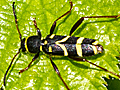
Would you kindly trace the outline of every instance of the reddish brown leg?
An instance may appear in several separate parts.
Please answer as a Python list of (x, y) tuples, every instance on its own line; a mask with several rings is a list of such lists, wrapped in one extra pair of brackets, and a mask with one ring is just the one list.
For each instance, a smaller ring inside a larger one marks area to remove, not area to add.
[(34, 61), (39, 57), (39, 53), (37, 53), (33, 58), (32, 60), (26, 68), (19, 71), (19, 74), (24, 72), (24, 71), (28, 70), (32, 63)]
[(114, 16), (91, 16), (81, 17), (73, 26), (71, 30), (69, 35), (71, 36), (73, 32), (77, 29), (79, 25), (83, 22), (84, 18), (116, 18), (120, 16), (120, 15), (116, 15)]
[(71, 90), (69, 88), (61, 76), (59, 71), (57, 67), (53, 61), (52, 60), (50, 55), (50, 60), (53, 67), (56, 72), (64, 84), (67, 89), (67, 90)]
[(85, 61), (101, 69), (114, 75), (120, 78), (120, 75), (119, 75), (116, 73), (110, 71), (102, 67), (95, 64), (91, 62), (86, 59), (77, 58), (73, 57), (68, 57), (70, 58), (77, 61)]

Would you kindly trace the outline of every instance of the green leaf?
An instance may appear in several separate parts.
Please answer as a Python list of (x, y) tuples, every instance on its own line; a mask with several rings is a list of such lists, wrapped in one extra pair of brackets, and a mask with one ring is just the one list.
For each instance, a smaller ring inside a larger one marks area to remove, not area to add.
[[(39, 57), (32, 65), (29, 69), (23, 73), (19, 75), (18, 72), (29, 64), (32, 59), (34, 55), (29, 54), (25, 54), (21, 52), (16, 58), (12, 67), (8, 74), (6, 82), (6, 90), (10, 90), (14, 89), (16, 90), (20, 89), (43, 90), (50, 89), (56, 90), (60, 89), (61, 90), (66, 89), (64, 85), (60, 79), (55, 72), (52, 66), (48, 57), (45, 53), (40, 53)], [(119, 38), (120, 32), (119, 33), (120, 23), (120, 19), (112, 19), (108, 18), (104, 19), (94, 19), (90, 18), (92, 19), (87, 19), (83, 21), (82, 25), (76, 30), (73, 36), (80, 37), (84, 37), (98, 40), (101, 45), (103, 45), (105, 52), (101, 55), (92, 56), (87, 58), (90, 61), (115, 73), (119, 74), (119, 70), (117, 66), (118, 60), (114, 57), (119, 55), (120, 47), (120, 36)], [(51, 26), (55, 20), (66, 12), (70, 7), (68, 0), (34, 0), (17, 0), (15, 4), (16, 13), (18, 20), (18, 25), (23, 38), (29, 36), (36, 35), (36, 31), (33, 22), (33, 18), (36, 18), (37, 24), (41, 31), (42, 35), (44, 38), (49, 34)], [(86, 62), (77, 62), (70, 59), (66, 57), (53, 57), (53, 60), (58, 67), (62, 77), (71, 90), (108, 90), (103, 84), (107, 83), (101, 77), (108, 77), (110, 75), (117, 78), (119, 78), (98, 68)], [(0, 24), (1, 28), (0, 29), (0, 66), (1, 64), (0, 71), (0, 87), (3, 83), (3, 78), (6, 71), (13, 57), (17, 52), (20, 46), (19, 34), (18, 33), (15, 24), (12, 7), (12, 1), (2, 0), (0, 3)], [(120, 1), (110, 0), (97, 0), (99, 1), (91, 0), (72, 0), (73, 4), (73, 8), (71, 13), (67, 16), (63, 18), (58, 21), (56, 29), (54, 33), (58, 35), (68, 35), (72, 27), (79, 18), (85, 16), (90, 16), (116, 15), (120, 14), (120, 4), (119, 6)]]

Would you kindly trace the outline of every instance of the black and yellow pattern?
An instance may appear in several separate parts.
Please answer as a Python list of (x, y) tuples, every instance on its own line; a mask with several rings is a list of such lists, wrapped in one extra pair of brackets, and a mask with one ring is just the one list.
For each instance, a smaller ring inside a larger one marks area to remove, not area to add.
[(99, 42), (93, 39), (90, 39), (82, 37), (78, 37), (66, 36), (61, 36), (53, 34), (51, 35), (49, 35), (45, 38), (47, 39), (42, 40), (44, 41), (44, 45), (40, 46), (40, 51), (43, 51), (48, 54), (56, 55), (71, 56), (78, 56), (76, 57), (80, 56), (78, 57), (90, 56), (104, 52), (103, 51), (103, 47), (97, 43)]

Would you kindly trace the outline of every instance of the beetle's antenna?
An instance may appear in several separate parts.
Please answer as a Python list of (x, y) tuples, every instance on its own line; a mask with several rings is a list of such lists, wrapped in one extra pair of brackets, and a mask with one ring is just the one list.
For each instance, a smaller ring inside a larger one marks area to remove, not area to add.
[(51, 29), (50, 30), (50, 35), (52, 35), (54, 31), (56, 26), (56, 22), (63, 17), (70, 13), (72, 9), (73, 5), (72, 1), (70, 0), (69, 0), (70, 6), (70, 7), (69, 11), (68, 11), (58, 18), (56, 19), (52, 25)]
[(13, 2), (13, 12), (15, 19), (16, 27), (19, 34), (19, 37), (22, 42), (22, 38), (21, 40), (22, 36), (18, 27), (18, 25), (17, 20), (18, 22), (17, 17), (15, 11), (15, 7), (14, 6), (15, 2)]
[(21, 48), (19, 50), (13, 58), (7, 70), (6, 71), (5, 75), (4, 76), (4, 81), (3, 79), (4, 83), (4, 86), (6, 86), (6, 77), (9, 70), (15, 58), (20, 52)]

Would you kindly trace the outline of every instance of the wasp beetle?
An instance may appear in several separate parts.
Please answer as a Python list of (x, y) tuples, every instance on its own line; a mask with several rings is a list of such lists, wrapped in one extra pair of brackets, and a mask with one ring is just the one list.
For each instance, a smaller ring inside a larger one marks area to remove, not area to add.
[(33, 62), (39, 57), (40, 52), (44, 52), (49, 55), (50, 60), (53, 67), (55, 71), (58, 75), (64, 84), (67, 89), (70, 90), (70, 89), (63, 79), (56, 65), (53, 61), (51, 56), (54, 55), (66, 56), (70, 58), (71, 59), (78, 61), (84, 61), (89, 63), (99, 68), (116, 76), (120, 78), (120, 75), (117, 74), (106, 69), (91, 62), (86, 59), (85, 59), (82, 57), (92, 56), (94, 55), (103, 53), (104, 50), (102, 45), (98, 43), (99, 42), (94, 39), (92, 39), (81, 37), (75, 37), (71, 36), (73, 33), (84, 20), (86, 18), (118, 18), (120, 15), (112, 16), (90, 16), (82, 17), (75, 23), (70, 31), (69, 36), (65, 36), (57, 35), (53, 34), (54, 31), (56, 26), (56, 22), (62, 18), (63, 17), (67, 15), (71, 12), (73, 5), (72, 1), (70, 0), (69, 1), (70, 5), (70, 9), (64, 14), (55, 20), (51, 27), (50, 32), (50, 34), (45, 37), (47, 38), (43, 39), (41, 37), (41, 32), (37, 25), (37, 23), (34, 17), (33, 23), (34, 21), (34, 25), (37, 31), (37, 35), (26, 37), (28, 38), (22, 38), (22, 36), (18, 27), (18, 23), (17, 18), (15, 11), (15, 5), (14, 7), (15, 2), (13, 2), (13, 12), (15, 19), (16, 27), (19, 34), (19, 38), (21, 42), (21, 45), (18, 51), (14, 57), (13, 58), (4, 76), (4, 80), (3, 81), (5, 87), (6, 85), (6, 77), (9, 70), (15, 58), (20, 52), (22, 49), (22, 52), (27, 52), (34, 53), (35, 55), (32, 60), (26, 68), (19, 71), (21, 72), (18, 73), (21, 73), (27, 70), (28, 70), (32, 63)]

